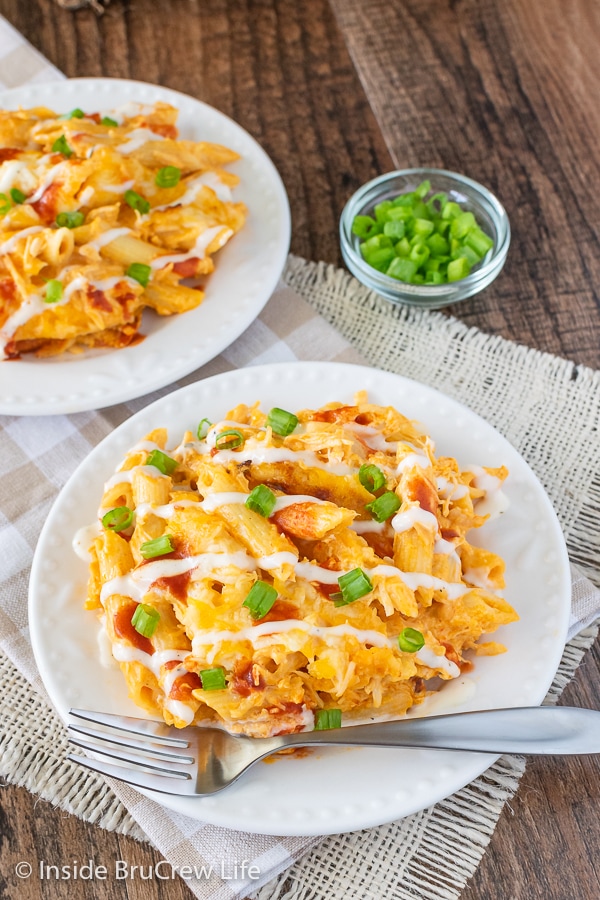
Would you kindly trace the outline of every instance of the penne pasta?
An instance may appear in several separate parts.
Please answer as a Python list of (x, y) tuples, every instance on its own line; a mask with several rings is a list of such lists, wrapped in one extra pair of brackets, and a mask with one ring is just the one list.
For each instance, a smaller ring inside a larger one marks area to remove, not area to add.
[[(135, 703), (178, 726), (203, 721), (257, 737), (307, 729), (401, 715), (445, 682), (472, 668), (474, 656), (503, 652), (501, 643), (482, 639), (518, 617), (497, 591), (503, 586), (503, 561), (494, 553), (469, 543), (466, 534), (486, 521), (492, 496), (499, 500), (506, 469), (461, 471), (456, 460), (435, 457), (430, 438), (393, 408), (372, 405), (362, 393), (353, 405), (331, 404), (320, 409), (291, 413), (238, 405), (196, 437), (194, 427), (170, 450), (165, 430), (155, 430), (129, 451), (119, 471), (106, 482), (99, 512), (102, 534), (92, 542), (87, 607), (99, 612)], [(121, 520), (123, 531), (116, 534), (109, 530)], [(130, 517), (117, 507), (130, 505)]]
[(159, 102), (152, 107), (130, 104), (125, 112), (102, 113), (77, 110), (70, 116), (60, 116), (50, 110), (0, 111), (0, 135), (4, 147), (0, 167), (0, 360), (32, 352), (44, 357), (91, 347), (122, 347), (141, 339), (139, 331), (144, 308), (162, 316), (178, 314), (199, 306), (205, 294), (197, 279), (213, 272), (215, 254), (245, 225), (245, 205), (233, 201), (232, 190), (240, 179), (224, 168), (240, 159), (237, 153), (218, 144), (177, 139), (177, 110)]

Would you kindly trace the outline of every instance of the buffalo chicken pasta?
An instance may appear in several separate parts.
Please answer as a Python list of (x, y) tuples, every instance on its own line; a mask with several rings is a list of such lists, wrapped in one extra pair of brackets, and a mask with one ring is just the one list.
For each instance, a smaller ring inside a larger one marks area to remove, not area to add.
[(96, 524), (80, 533), (78, 542), (91, 558), (87, 607), (96, 610), (134, 702), (172, 725), (211, 724), (255, 737), (400, 716), (434, 690), (470, 669), (477, 654), (495, 655), (505, 649), (488, 635), (519, 617), (499, 593), (504, 584), (502, 558), (467, 541), (469, 531), (484, 524), (494, 504), (500, 509), (505, 468), (461, 470), (455, 458), (436, 457), (431, 438), (394, 408), (370, 404), (363, 393), (350, 405), (330, 404), (316, 410), (288, 411), (239, 405), (214, 424), (205, 420), (170, 450), (165, 429), (154, 430), (130, 450), (117, 472), (106, 482)]
[(196, 308), (203, 299), (202, 279), (214, 269), (213, 255), (244, 225), (245, 205), (233, 201), (231, 190), (239, 178), (225, 167), (239, 158), (237, 153), (218, 144), (177, 140), (177, 110), (164, 102), (148, 107), (133, 103), (107, 114), (79, 110), (60, 116), (46, 108), (0, 111), (0, 358), (14, 358), (31, 351), (42, 357), (92, 347), (122, 347), (140, 339), (139, 328), (145, 306), (164, 316)]

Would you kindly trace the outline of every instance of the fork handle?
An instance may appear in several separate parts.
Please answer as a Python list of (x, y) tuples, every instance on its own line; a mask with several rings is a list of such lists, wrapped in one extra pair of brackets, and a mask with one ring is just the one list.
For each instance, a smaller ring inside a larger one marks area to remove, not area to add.
[(331, 745), (337, 744), (388, 747), (412, 747), (476, 751), (498, 754), (502, 753), (546, 755), (600, 754), (600, 711), (568, 707), (520, 707), (494, 710), (461, 713), (344, 727), (340, 729), (299, 733), (282, 737), (282, 746)]

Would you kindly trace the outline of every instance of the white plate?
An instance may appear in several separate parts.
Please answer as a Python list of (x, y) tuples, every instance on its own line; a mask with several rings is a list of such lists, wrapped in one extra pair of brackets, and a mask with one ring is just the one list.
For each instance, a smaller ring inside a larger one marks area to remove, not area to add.
[[(83, 610), (88, 567), (74, 555), (70, 541), (77, 528), (94, 521), (104, 483), (129, 449), (154, 427), (167, 426), (172, 446), (204, 416), (216, 421), (239, 401), (295, 409), (335, 400), (350, 402), (355, 391), (366, 388), (373, 402), (395, 405), (402, 412), (421, 421), (435, 438), (438, 454), (456, 456), (461, 464), (507, 465), (510, 471), (505, 490), (512, 504), (503, 516), (483, 527), (480, 541), (505, 557), (507, 569), (506, 597), (520, 614), (520, 621), (496, 632), (509, 649), (503, 656), (478, 658), (475, 669), (457, 693), (454, 683), (439, 695), (436, 711), (535, 705), (543, 700), (560, 660), (565, 641), (570, 604), (569, 564), (561, 530), (546, 493), (526, 463), (501, 435), (471, 411), (434, 390), (395, 375), (358, 366), (329, 363), (297, 363), (254, 367), (224, 374), (188, 386), (161, 399), (126, 421), (93, 450), (64, 487), (44, 526), (35, 555), (30, 584), (29, 617), (34, 652), (45, 687), (64, 720), (71, 705), (139, 716), (142, 712), (128, 700), (120, 669), (102, 667), (98, 659), (96, 616)], [(283, 758), (272, 764), (260, 763), (232, 787), (208, 799), (191, 799), (152, 794), (159, 803), (198, 819), (249, 832), (298, 835), (334, 833), (377, 825), (425, 808), (454, 792), (485, 770), (493, 760), (489, 755), (439, 751), (333, 748), (309, 754), (305, 759)]]
[(143, 395), (175, 381), (215, 357), (241, 334), (259, 314), (276, 285), (288, 253), (291, 227), (288, 200), (280, 176), (266, 153), (246, 131), (219, 111), (189, 96), (151, 84), (123, 80), (87, 78), (38, 84), (0, 93), (0, 109), (45, 105), (61, 113), (77, 107), (90, 111), (111, 109), (131, 100), (149, 104), (164, 100), (179, 109), (178, 125), (182, 139), (217, 141), (238, 152), (242, 158), (229, 168), (241, 177), (233, 198), (246, 204), (249, 216), (243, 229), (219, 252), (214, 273), (206, 280), (205, 300), (197, 309), (168, 318), (145, 311), (141, 331), (147, 336), (140, 344), (119, 350), (101, 350), (40, 360), (27, 357), (17, 361), (0, 361), (0, 413), (15, 415), (63, 414), (105, 407)]

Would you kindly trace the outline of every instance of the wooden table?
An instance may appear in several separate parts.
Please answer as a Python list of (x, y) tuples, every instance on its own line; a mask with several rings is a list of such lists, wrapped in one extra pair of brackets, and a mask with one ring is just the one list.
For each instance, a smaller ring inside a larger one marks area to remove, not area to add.
[[(514, 234), (506, 268), (493, 286), (455, 310), (466, 323), (597, 369), (600, 365), (600, 209), (596, 194), (600, 180), (600, 56), (600, 4), (587, 0), (291, 0), (112, 0), (104, 16), (60, 10), (52, 0), (0, 0), (0, 12), (68, 76), (112, 76), (155, 82), (198, 97), (234, 118), (261, 143), (277, 165), (288, 191), (293, 217), (292, 252), (312, 259), (340, 263), (337, 223), (345, 201), (362, 182), (392, 168), (426, 164), (460, 171), (489, 186), (504, 201)], [(600, 887), (594, 861), (600, 857), (600, 758), (538, 760), (530, 762), (516, 798), (505, 811), (477, 873), (464, 891), (463, 900), (598, 900)], [(84, 882), (22, 882), (17, 893), (7, 886), (18, 859), (88, 860), (149, 865), (160, 858), (148, 848), (63, 815), (21, 789), (5, 786), (0, 793), (0, 896), (14, 900), (44, 897), (78, 899), (91, 896)], [(183, 882), (138, 881), (94, 883), (95, 898), (192, 898)], [(600, 707), (599, 652), (595, 647), (562, 698), (567, 703)]]

